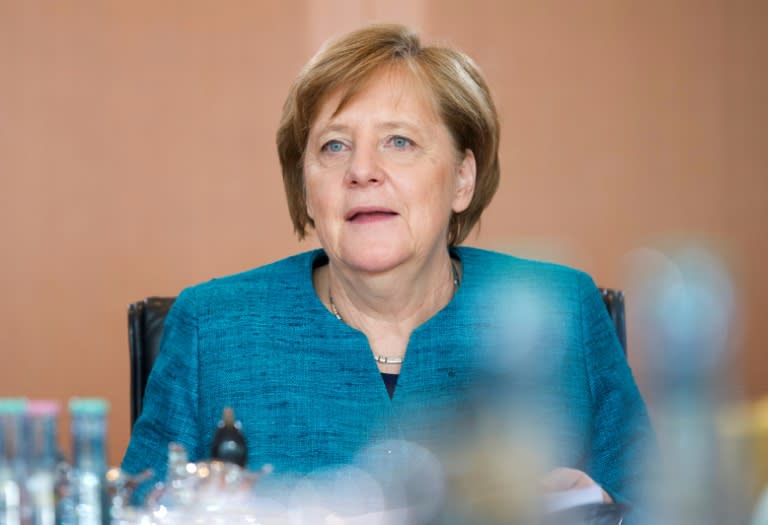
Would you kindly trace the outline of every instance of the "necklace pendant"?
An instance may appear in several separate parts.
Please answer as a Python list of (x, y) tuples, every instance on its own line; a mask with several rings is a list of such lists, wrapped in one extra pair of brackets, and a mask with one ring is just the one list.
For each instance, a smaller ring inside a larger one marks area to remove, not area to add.
[(375, 354), (374, 355), (375, 361), (381, 364), (403, 364), (404, 360), (403, 357), (391, 357)]

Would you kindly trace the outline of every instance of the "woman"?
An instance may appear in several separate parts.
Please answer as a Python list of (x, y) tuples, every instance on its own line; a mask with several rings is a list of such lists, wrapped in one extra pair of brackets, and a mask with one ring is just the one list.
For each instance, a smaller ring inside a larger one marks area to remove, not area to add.
[(525, 342), (560, 374), (549, 391), (556, 392), (555, 412), (568, 418), (555, 469), (541, 483), (545, 489), (600, 485), (606, 500), (626, 501), (637, 472), (633, 466), (651, 434), (643, 404), (594, 284), (586, 275), (571, 269), (458, 246), (477, 222), (499, 185), (498, 122), (490, 92), (473, 62), (459, 51), (421, 46), (416, 36), (399, 26), (375, 26), (356, 31), (321, 49), (298, 76), (285, 103), (277, 141), (290, 213), (299, 238), (313, 228), (322, 247), (242, 274), (206, 282), (181, 292), (166, 322), (163, 347), (147, 387), (144, 410), (137, 422), (122, 466), (131, 473), (151, 467), (161, 476), (165, 473), (165, 451), (170, 440), (185, 445), (193, 459), (207, 458), (216, 424), (224, 407), (233, 407), (243, 426), (249, 446), (249, 465), (273, 464), (276, 472), (302, 472), (350, 462), (358, 451), (379, 439), (402, 438), (428, 444), (438, 442), (447, 416), (464, 405), (494, 356), (515, 352), (504, 334), (509, 324), (491, 298), (496, 291), (537, 298), (539, 319), (547, 319), (547, 328)]

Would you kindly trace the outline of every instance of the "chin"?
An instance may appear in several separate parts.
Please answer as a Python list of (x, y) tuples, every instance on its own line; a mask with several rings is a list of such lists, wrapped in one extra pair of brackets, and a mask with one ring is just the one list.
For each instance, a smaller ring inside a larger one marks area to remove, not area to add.
[(359, 243), (356, 246), (343, 250), (341, 259), (347, 265), (357, 270), (370, 273), (376, 273), (388, 271), (396, 266), (408, 258), (404, 250), (396, 248), (391, 244), (377, 243)]

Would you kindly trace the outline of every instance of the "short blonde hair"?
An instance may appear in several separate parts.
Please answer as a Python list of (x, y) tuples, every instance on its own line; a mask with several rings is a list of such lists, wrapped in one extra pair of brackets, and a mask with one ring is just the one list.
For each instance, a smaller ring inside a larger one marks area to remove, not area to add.
[(475, 193), (466, 210), (452, 215), (449, 226), (447, 244), (461, 244), (476, 223), (496, 192), (499, 181), (499, 162), (498, 158), (499, 126), (497, 113), (487, 85), (473, 61), (460, 51), (442, 47), (422, 47), (418, 36), (401, 25), (374, 25), (350, 33), (323, 46), (304, 68), (293, 83), (284, 106), (277, 136), (277, 146), (289, 208), (295, 231), (301, 240), (306, 236), (308, 226), (315, 227), (308, 214), (305, 193), (303, 161), (311, 125), (325, 97), (339, 89), (344, 89), (337, 112), (350, 101), (374, 73), (387, 66), (406, 65), (431, 92), (437, 113), (452, 135), (457, 151), (461, 154), (468, 149), (473, 152), (476, 163)]

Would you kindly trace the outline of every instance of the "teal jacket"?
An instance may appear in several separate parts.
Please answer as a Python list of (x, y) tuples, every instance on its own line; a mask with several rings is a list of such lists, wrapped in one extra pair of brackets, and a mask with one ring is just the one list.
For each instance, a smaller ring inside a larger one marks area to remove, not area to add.
[(451, 249), (463, 266), (462, 282), (451, 302), (412, 333), (393, 399), (389, 398), (364, 334), (338, 320), (319, 300), (312, 285), (312, 269), (328, 260), (321, 250), (304, 253), (243, 273), (214, 280), (183, 290), (166, 320), (161, 350), (147, 385), (143, 411), (136, 422), (122, 466), (128, 473), (152, 468), (160, 479), (165, 475), (168, 442), (174, 441), (186, 447), (192, 460), (208, 458), (214, 431), (225, 407), (232, 407), (243, 428), (249, 448), (249, 467), (271, 464), (276, 473), (307, 473), (327, 466), (348, 464), (363, 447), (383, 439), (406, 439), (438, 451), (442, 437), (470, 427), (463, 418), (480, 410), (507, 418), (512, 406), (527, 407), (555, 440), (553, 464), (582, 469), (618, 500), (631, 501), (641, 479), (640, 466), (653, 435), (644, 404), (597, 289), (587, 274), (558, 265), (530, 261), (479, 249), (462, 247)]

